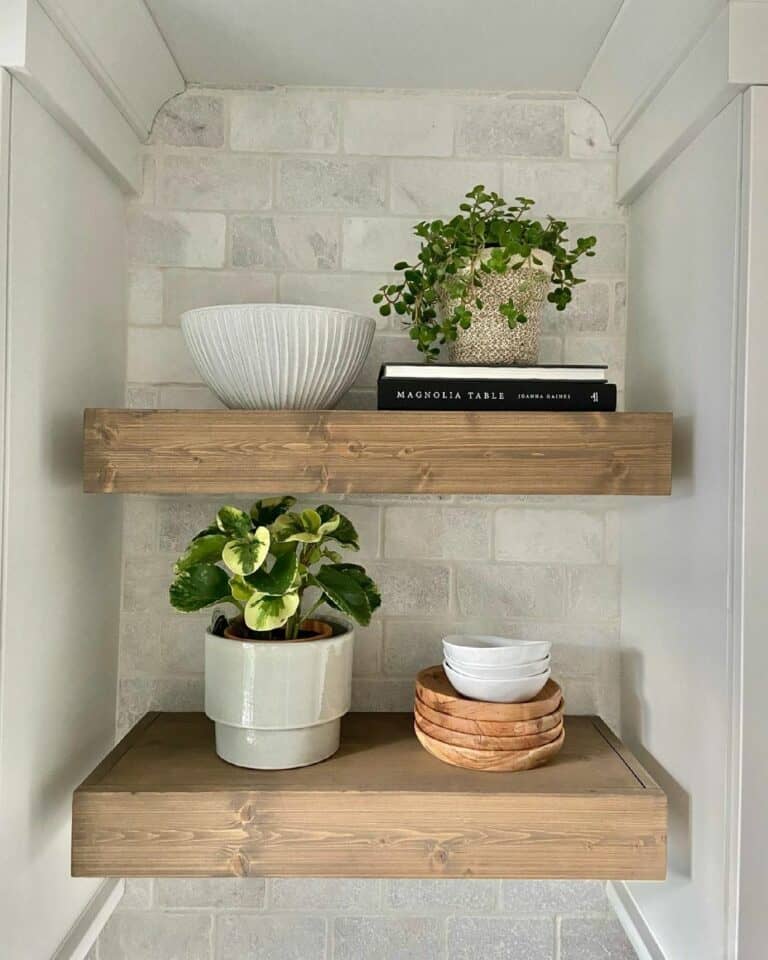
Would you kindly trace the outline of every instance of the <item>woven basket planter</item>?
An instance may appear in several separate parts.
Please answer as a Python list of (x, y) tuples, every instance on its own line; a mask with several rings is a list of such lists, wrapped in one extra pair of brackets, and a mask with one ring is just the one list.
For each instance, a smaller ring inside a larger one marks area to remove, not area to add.
[[(483, 309), (472, 308), (472, 323), (467, 330), (459, 329), (457, 339), (448, 345), (448, 359), (450, 363), (521, 365), (535, 364), (538, 360), (541, 312), (550, 286), (551, 270), (524, 267), (516, 271), (510, 270), (504, 274), (483, 274), (480, 295), (483, 305)], [(512, 331), (506, 320), (499, 312), (499, 306), (511, 299), (518, 309), (528, 318), (526, 323), (518, 323)]]

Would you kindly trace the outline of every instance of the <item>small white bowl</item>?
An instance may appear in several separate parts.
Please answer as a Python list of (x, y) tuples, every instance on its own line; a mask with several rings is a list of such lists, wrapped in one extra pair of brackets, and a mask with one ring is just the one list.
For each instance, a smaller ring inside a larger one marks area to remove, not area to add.
[(506, 666), (490, 666), (460, 663), (446, 657), (445, 663), (454, 671), (473, 679), (506, 680), (512, 680), (533, 677), (550, 669), (550, 659), (548, 656), (539, 660), (526, 664)]
[(444, 664), (445, 673), (453, 687), (460, 693), (469, 698), (486, 702), (517, 703), (530, 701), (542, 690), (550, 675), (549, 669), (543, 673), (533, 677), (514, 680), (491, 680), (470, 678), (451, 669), (445, 662)]
[(548, 641), (526, 641), (495, 636), (473, 635), (451, 635), (443, 638), (443, 648), (445, 657), (453, 662), (491, 666), (510, 666), (533, 662), (549, 655), (552, 643)]

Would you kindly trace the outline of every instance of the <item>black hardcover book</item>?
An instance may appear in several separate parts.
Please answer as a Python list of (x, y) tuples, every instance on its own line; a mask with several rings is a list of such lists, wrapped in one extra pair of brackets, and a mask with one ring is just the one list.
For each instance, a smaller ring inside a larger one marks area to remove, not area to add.
[(387, 377), (378, 380), (378, 410), (491, 411), (568, 411), (572, 412), (593, 411), (613, 412), (616, 408), (616, 384), (601, 382), (542, 381), (436, 380), (396, 378)]

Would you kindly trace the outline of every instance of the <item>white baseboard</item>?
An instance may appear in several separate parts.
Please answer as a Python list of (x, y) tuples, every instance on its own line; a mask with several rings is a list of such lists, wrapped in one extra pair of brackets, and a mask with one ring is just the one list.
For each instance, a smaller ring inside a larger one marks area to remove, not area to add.
[(607, 884), (607, 897), (638, 956), (639, 960), (667, 960), (638, 908), (625, 882), (621, 881), (612, 881)]
[(123, 896), (125, 884), (123, 879), (113, 878), (104, 881), (70, 930), (53, 956), (52, 960), (84, 960), (97, 939), (104, 926)]

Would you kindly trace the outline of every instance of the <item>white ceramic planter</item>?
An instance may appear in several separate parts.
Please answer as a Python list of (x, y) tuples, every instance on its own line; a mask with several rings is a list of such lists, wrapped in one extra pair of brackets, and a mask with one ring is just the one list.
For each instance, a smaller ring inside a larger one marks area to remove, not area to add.
[(205, 644), (205, 713), (215, 724), (217, 754), (234, 765), (259, 769), (287, 769), (316, 763), (334, 754), (339, 747), (340, 719), (350, 708), (354, 632), (349, 623), (331, 620), (337, 635), (325, 639), (302, 641), (248, 641), (231, 639), (207, 633)]
[(334, 407), (357, 378), (368, 354), (375, 328), (375, 320), (349, 311), (325, 307), (277, 304), (246, 304), (195, 309), (181, 315), (181, 324), (184, 338), (197, 368), (206, 383), (227, 407), (249, 409), (329, 409)]

